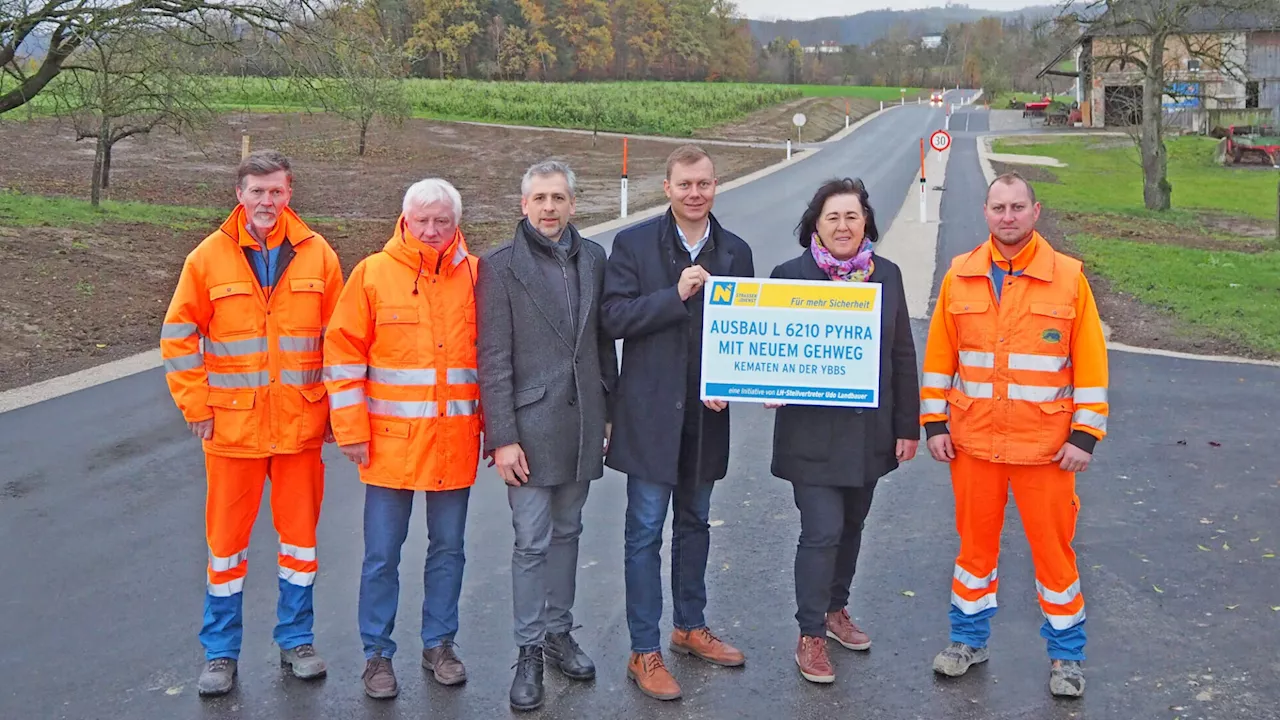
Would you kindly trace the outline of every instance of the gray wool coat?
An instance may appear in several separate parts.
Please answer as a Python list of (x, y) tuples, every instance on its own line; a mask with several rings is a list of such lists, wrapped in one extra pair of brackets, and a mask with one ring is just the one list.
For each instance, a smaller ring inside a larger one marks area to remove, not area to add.
[[(483, 445), (486, 453), (518, 441), (524, 450), (530, 470), (530, 486), (541, 487), (592, 480), (603, 476), (603, 446), (608, 418), (607, 402), (618, 375), (615, 343), (599, 331), (599, 309), (607, 253), (598, 243), (578, 237), (578, 250), (567, 261), (576, 265), (577, 292), (572, 294), (563, 282), (552, 283), (545, 267), (547, 262), (558, 262), (524, 235), (532, 230), (523, 222), (510, 243), (480, 259), (477, 278), (478, 364), (481, 398), (485, 424)], [(576, 294), (572, 329), (564, 313), (570, 297)], [(578, 233), (571, 224), (565, 231)]]

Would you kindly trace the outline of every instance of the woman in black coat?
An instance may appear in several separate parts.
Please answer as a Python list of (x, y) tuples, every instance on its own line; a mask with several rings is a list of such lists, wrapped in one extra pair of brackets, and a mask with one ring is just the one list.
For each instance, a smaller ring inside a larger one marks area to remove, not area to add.
[(879, 283), (882, 287), (881, 366), (878, 408), (766, 405), (777, 409), (771, 474), (792, 482), (795, 502), (801, 514), (801, 529), (795, 561), (796, 614), (801, 634), (795, 657), (805, 679), (828, 684), (835, 679), (826, 648), (826, 636), (853, 650), (866, 650), (872, 640), (852, 621), (846, 608), (861, 542), (861, 535), (877, 480), (915, 455), (919, 436), (919, 400), (916, 356), (901, 273), (895, 264), (872, 253), (879, 236), (867, 191), (860, 180), (845, 179), (829, 181), (819, 188), (803, 214), (798, 227), (802, 255), (775, 268), (771, 278)]

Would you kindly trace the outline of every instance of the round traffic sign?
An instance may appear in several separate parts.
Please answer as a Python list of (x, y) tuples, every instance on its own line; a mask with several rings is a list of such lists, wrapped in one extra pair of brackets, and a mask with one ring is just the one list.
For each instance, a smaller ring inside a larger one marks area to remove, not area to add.
[(793, 118), (793, 123), (798, 127), (802, 127), (806, 124), (807, 120), (806, 116), (802, 113), (796, 113)]
[(930, 144), (932, 148), (939, 152), (945, 151), (951, 145), (951, 137), (946, 131), (938, 130), (931, 135), (930, 140)]

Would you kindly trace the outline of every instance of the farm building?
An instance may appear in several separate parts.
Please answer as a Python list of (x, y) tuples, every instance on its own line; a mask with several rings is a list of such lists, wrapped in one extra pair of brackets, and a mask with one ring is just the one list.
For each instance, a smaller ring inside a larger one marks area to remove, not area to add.
[[(1280, 126), (1280, 20), (1245, 13), (1225, 16), (1204, 11), (1192, 14), (1185, 22), (1185, 33), (1171, 35), (1165, 45), (1166, 78), (1168, 91), (1162, 102), (1167, 124), (1201, 132), (1226, 123), (1246, 124), (1265, 113), (1270, 113), (1272, 121)], [(1132, 59), (1146, 60), (1142, 47), (1150, 47), (1146, 37), (1130, 30), (1137, 26), (1106, 22), (1106, 18), (1095, 23), (1038, 74), (1038, 79), (1048, 75), (1073, 77), (1084, 126), (1098, 128), (1139, 124), (1142, 116), (1142, 70)], [(1077, 72), (1057, 69), (1062, 61), (1075, 54)]]

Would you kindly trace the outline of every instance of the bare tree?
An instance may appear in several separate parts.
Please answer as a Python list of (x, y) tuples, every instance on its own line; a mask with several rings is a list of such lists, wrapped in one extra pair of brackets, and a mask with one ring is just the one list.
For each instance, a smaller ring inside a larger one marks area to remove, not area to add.
[(1064, 6), (1062, 15), (1078, 22), (1092, 40), (1095, 72), (1128, 71), (1141, 86), (1139, 149), (1144, 181), (1144, 204), (1147, 209), (1161, 211), (1170, 209), (1172, 189), (1167, 172), (1167, 151), (1163, 137), (1165, 126), (1163, 99), (1170, 91), (1170, 80), (1180, 68), (1180, 60), (1197, 60), (1207, 81), (1211, 73), (1227, 79), (1242, 80), (1247, 60), (1243, 29), (1280, 25), (1280, 8), (1275, 0), (1078, 0)]
[[(232, 23), (242, 34), (246, 29), (257, 28), (280, 34), (287, 32), (291, 21), (307, 15), (306, 0), (81, 0), (0, 0), (0, 114), (21, 106), (33, 99), (57, 77), (79, 48), (89, 40), (141, 28), (181, 30), (181, 36), (196, 42), (218, 42), (215, 32)], [(27, 57), (34, 48), (35, 57)]]
[(362, 157), (366, 152), (368, 131), (377, 118), (398, 125), (409, 113), (404, 81), (410, 59), (401, 46), (385, 38), (360, 10), (344, 6), (307, 30), (293, 45), (294, 81), (327, 112), (335, 114), (355, 125), (358, 131), (357, 153)]
[(114, 147), (122, 140), (160, 128), (187, 134), (206, 125), (213, 114), (208, 104), (207, 78), (191, 65), (190, 56), (170, 34), (134, 27), (104, 34), (79, 42), (76, 51), (62, 68), (59, 80), (49, 91), (54, 99), (55, 114), (72, 122), (78, 140), (93, 139), (96, 143), (91, 182), (91, 205), (98, 207), (102, 190), (108, 188)]

